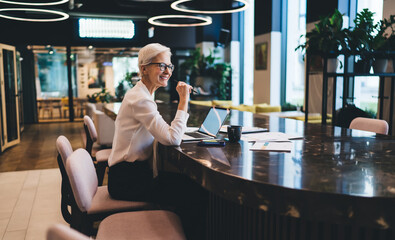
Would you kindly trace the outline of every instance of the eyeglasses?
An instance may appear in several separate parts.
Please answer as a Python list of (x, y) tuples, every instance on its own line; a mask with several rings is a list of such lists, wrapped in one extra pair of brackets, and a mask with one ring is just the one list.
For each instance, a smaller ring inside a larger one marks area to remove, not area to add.
[(164, 63), (150, 63), (146, 65), (148, 65), (157, 64), (159, 67), (161, 71), (165, 71), (166, 69), (167, 67), (171, 73), (172, 72), (173, 72), (174, 69), (174, 65), (172, 64), (168, 64), (168, 65)]

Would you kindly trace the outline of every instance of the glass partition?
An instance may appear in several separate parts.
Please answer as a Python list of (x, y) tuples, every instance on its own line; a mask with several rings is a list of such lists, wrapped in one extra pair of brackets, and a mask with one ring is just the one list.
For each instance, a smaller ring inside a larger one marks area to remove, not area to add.
[[(38, 75), (39, 83), (36, 87), (37, 91), (37, 98), (41, 98), (45, 99), (50, 98), (59, 98), (68, 96), (68, 86), (67, 63), (67, 57), (65, 52), (53, 52), (46, 53), (40, 53), (36, 54)], [(76, 89), (73, 89), (73, 95), (76, 95)], [(75, 72), (75, 66), (72, 67), (72, 72)]]
[[(76, 46), (71, 48), (72, 87), (73, 99), (74, 117), (81, 120), (85, 113), (85, 105), (88, 100), (97, 100), (89, 98), (105, 89), (111, 96), (109, 100), (114, 101), (119, 100), (118, 95), (118, 91), (122, 82), (124, 92), (138, 81), (138, 71), (137, 54), (139, 49), (135, 48), (102, 48), (90, 46)], [(30, 46), (35, 55), (36, 71), (37, 109), (40, 122), (57, 121), (69, 121), (69, 93), (69, 88), (67, 68), (67, 55), (65, 47), (49, 46)]]

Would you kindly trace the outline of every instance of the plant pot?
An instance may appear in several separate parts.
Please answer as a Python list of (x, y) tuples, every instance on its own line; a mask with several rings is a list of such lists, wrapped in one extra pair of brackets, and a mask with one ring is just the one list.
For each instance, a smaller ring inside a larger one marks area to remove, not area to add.
[(373, 60), (371, 59), (367, 60), (359, 60), (355, 63), (354, 68), (354, 72), (357, 73), (369, 73), (372, 65)]
[(103, 109), (104, 103), (99, 102), (95, 103), (96, 109), (96, 110), (103, 111)]
[(388, 65), (388, 59), (376, 59), (373, 64), (373, 67), (374, 73), (385, 73)]
[(332, 73), (336, 72), (338, 66), (338, 62), (339, 63), (337, 58), (331, 58), (327, 60), (327, 71), (328, 73)]

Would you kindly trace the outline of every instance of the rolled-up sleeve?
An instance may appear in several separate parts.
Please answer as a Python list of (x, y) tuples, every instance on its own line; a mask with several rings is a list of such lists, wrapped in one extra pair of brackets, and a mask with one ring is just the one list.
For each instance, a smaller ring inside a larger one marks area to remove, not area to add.
[(182, 137), (186, 130), (186, 125), (189, 115), (187, 112), (180, 110), (177, 111), (174, 119), (171, 123), (171, 125), (168, 125), (158, 111), (155, 102), (147, 99), (144, 99), (135, 104), (134, 111), (134, 116), (152, 135), (156, 139), (162, 144), (167, 145), (181, 145)]

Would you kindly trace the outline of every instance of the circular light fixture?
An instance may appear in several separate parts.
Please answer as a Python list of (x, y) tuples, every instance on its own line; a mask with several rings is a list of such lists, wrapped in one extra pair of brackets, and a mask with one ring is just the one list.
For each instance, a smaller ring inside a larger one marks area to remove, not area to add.
[[(8, 19), (21, 21), (38, 22), (50, 22), (61, 21), (65, 20), (69, 18), (69, 15), (63, 12), (59, 11), (42, 9), (26, 8), (3, 8), (5, 9), (0, 9), (0, 17)], [(1, 12), (9, 12), (11, 11), (19, 11), (34, 12), (38, 13), (51, 14), (60, 16), (61, 17), (53, 18), (49, 18), (41, 19), (31, 18), (15, 17), (7, 15), (1, 14)]]
[(35, 6), (43, 6), (58, 5), (69, 2), (69, 0), (60, 0), (52, 2), (39, 2), (35, 3), (29, 2), (9, 1), (5, 0), (0, 0), (0, 3), (11, 4), (18, 5)]
[[(213, 22), (212, 21), (211, 17), (207, 16), (200, 16), (180, 15), (162, 15), (158, 16), (155, 16), (148, 19), (148, 22), (153, 25), (159, 26), (170, 27), (183, 27), (202, 26), (209, 25)], [(196, 20), (201, 22), (191, 23), (168, 23), (160, 21), (156, 21), (162, 19), (191, 19)]]
[(205, 10), (189, 9), (178, 6), (184, 3), (190, 2), (193, 0), (177, 0), (171, 4), (171, 8), (175, 9), (174, 10), (191, 13), (195, 13), (212, 14), (222, 14), (238, 12), (246, 10), (249, 6), (249, 3), (245, 0), (233, 0), (234, 2), (238, 2), (243, 4), (242, 6), (230, 9), (214, 10)]

